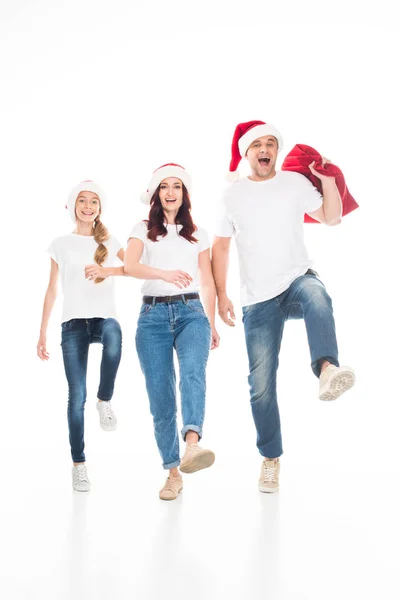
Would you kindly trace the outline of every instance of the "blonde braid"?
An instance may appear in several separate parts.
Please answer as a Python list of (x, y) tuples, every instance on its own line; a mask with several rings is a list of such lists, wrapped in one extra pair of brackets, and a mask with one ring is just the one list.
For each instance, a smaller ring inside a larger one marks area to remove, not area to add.
[[(94, 257), (94, 261), (100, 266), (104, 263), (108, 256), (108, 248), (102, 243), (110, 238), (110, 234), (105, 226), (100, 220), (100, 216), (95, 219), (94, 230), (94, 239), (98, 245)], [(99, 283), (105, 280), (103, 279), (105, 278), (97, 277), (93, 283)]]

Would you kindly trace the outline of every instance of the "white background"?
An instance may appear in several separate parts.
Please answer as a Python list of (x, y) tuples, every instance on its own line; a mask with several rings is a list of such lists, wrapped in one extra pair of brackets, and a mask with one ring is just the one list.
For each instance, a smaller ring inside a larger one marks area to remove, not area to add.
[[(385, 2), (293, 2), (281, 8), (268, 2), (148, 2), (71, 0), (67, 2), (1, 0), (0, 48), (1, 96), (0, 190), (2, 203), (1, 448), (2, 461), (0, 590), (6, 599), (244, 598), (265, 597), (276, 599), (398, 598), (399, 475), (398, 294), (398, 23)], [(43, 365), (35, 355), (50, 261), (44, 251), (52, 239), (72, 230), (64, 205), (70, 188), (83, 179), (95, 179), (109, 194), (109, 211), (103, 218), (110, 231), (124, 242), (133, 224), (147, 215), (139, 200), (153, 170), (169, 160), (183, 164), (194, 177), (193, 216), (212, 235), (215, 207), (223, 190), (235, 124), (252, 119), (269, 120), (281, 131), (285, 142), (282, 158), (297, 143), (310, 144), (342, 168), (349, 188), (361, 207), (336, 228), (307, 225), (306, 240), (315, 265), (334, 300), (341, 362), (355, 367), (357, 387), (334, 403), (318, 402), (317, 381), (311, 372), (303, 321), (286, 324), (278, 382), (285, 453), (282, 459), (281, 492), (273, 497), (258, 494), (257, 483), (260, 462), (248, 398), (247, 363), (240, 314), (236, 250), (232, 250), (229, 289), (239, 317), (234, 331), (218, 323), (222, 346), (210, 356), (204, 444), (217, 452), (214, 468), (185, 478), (183, 495), (174, 503), (162, 503), (157, 497), (164, 478), (154, 440), (145, 389), (133, 343), (140, 296), (140, 282), (125, 278), (117, 281), (119, 315), (124, 335), (123, 355), (113, 402), (119, 421), (118, 432), (109, 435), (99, 429), (95, 404), (101, 348), (91, 347), (86, 415), (86, 449), (92, 492), (80, 495), (72, 492), (66, 416), (67, 389), (60, 348), (61, 297), (56, 305), (48, 332), (49, 362)]]

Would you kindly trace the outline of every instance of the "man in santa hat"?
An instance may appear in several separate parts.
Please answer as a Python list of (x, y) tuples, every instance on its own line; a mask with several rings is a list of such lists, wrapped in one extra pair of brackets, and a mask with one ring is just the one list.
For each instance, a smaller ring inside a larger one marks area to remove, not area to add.
[[(261, 121), (251, 121), (237, 125), (233, 138), (229, 180), (234, 182), (224, 194), (212, 252), (213, 272), (217, 289), (219, 314), (227, 325), (234, 326), (234, 307), (227, 295), (226, 284), (231, 236), (235, 237), (239, 258), (243, 319), (250, 371), (249, 378), (251, 407), (257, 432), (257, 446), (263, 458), (258, 488), (263, 492), (276, 492), (279, 488), (279, 458), (283, 451), (276, 385), (279, 354), (285, 320), (304, 318), (310, 351), (312, 370), (319, 379), (319, 399), (334, 400), (353, 386), (355, 379), (353, 369), (339, 365), (332, 302), (322, 282), (311, 268), (304, 242), (303, 225), (305, 213), (321, 223), (334, 226), (341, 222), (342, 202), (334, 178), (319, 173), (312, 162), (309, 170), (321, 181), (322, 195), (304, 175), (290, 171), (276, 171), (277, 156), (283, 145), (281, 135), (274, 126)], [(251, 172), (249, 177), (239, 179), (237, 168), (242, 158), (247, 158)]]

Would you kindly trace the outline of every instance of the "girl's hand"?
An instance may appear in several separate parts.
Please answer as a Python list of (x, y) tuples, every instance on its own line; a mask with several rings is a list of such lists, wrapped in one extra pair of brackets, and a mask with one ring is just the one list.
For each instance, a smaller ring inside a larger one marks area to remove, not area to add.
[(211, 330), (211, 336), (212, 334), (211, 341), (211, 350), (218, 348), (220, 341), (220, 337), (215, 327), (212, 327)]
[(162, 280), (166, 282), (171, 283), (175, 285), (181, 289), (185, 288), (189, 286), (193, 280), (191, 276), (187, 273), (181, 270), (174, 270), (172, 271), (163, 271)]
[(37, 354), (39, 358), (43, 361), (44, 360), (48, 360), (49, 358), (49, 353), (47, 352), (46, 345), (46, 336), (42, 335), (41, 335), (38, 342), (37, 347)]
[(85, 275), (86, 279), (93, 281), (98, 278), (102, 278), (105, 279), (109, 276), (107, 271), (108, 270), (96, 264), (91, 264), (93, 265), (89, 265), (85, 266)]

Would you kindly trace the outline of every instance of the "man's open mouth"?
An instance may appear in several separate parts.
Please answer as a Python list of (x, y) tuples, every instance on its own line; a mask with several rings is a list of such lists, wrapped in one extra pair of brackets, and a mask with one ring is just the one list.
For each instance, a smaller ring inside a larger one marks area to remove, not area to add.
[(262, 166), (268, 166), (270, 162), (270, 158), (268, 157), (262, 157), (258, 159), (259, 164)]

